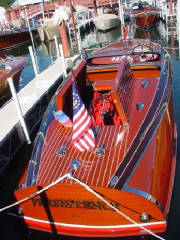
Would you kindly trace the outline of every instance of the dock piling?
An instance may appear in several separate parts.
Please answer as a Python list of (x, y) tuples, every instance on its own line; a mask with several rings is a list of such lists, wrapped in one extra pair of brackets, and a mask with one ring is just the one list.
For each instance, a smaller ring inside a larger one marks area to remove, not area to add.
[(60, 56), (60, 51), (58, 46), (57, 37), (58, 36), (54, 36), (56, 49), (57, 55), (59, 58)]
[(36, 63), (34, 54), (32, 48), (32, 46), (27, 47), (29, 48), (30, 55), (32, 60), (33, 67), (35, 75), (36, 77), (38, 74), (38, 69)]
[(10, 76), (7, 80), (9, 84), (11, 92), (15, 105), (19, 119), (22, 127), (24, 131), (25, 136), (28, 144), (31, 144), (31, 142), (27, 128), (25, 121), (23, 117), (22, 111), (20, 105), (16, 92), (13, 82), (12, 76), (11, 78)]
[(64, 52), (64, 56), (66, 57), (70, 57), (70, 50), (68, 38), (66, 30), (66, 26), (64, 20), (63, 20), (59, 26), (59, 30), (60, 34), (63, 47)]
[(59, 44), (60, 55), (62, 60), (63, 68), (64, 76), (67, 77), (67, 73), (66, 69), (65, 60), (63, 49), (62, 44)]
[(94, 17), (98, 16), (97, 5), (96, 0), (93, 0), (94, 16), (96, 16)]

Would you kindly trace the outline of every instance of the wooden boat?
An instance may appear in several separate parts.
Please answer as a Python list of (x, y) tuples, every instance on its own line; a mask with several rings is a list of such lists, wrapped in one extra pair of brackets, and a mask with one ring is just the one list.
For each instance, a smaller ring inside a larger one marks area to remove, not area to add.
[(2, 57), (0, 60), (0, 105), (4, 104), (11, 96), (9, 85), (7, 81), (7, 78), (11, 77), (13, 78), (15, 87), (17, 87), (18, 81), (20, 77), (20, 74), (22, 70), (26, 64), (27, 63), (27, 59), (24, 57), (15, 57), (11, 55), (10, 55), (3, 59)]
[(154, 27), (158, 22), (160, 11), (158, 10), (160, 9), (155, 6), (150, 5), (146, 2), (141, 2), (141, 1), (139, 2), (134, 4), (131, 9), (131, 15), (132, 19), (136, 26), (142, 28), (146, 28), (148, 29)]
[[(9, 31), (4, 32), (0, 32), (0, 50), (16, 47), (22, 44), (31, 40), (31, 35), (30, 37), (29, 29), (27, 28), (16, 28), (16, 29)], [(37, 35), (37, 29), (36, 27), (32, 28), (34, 27), (31, 28), (32, 34)]]
[(169, 209), (173, 185), (176, 157), (176, 126), (173, 119), (173, 105), (171, 92), (172, 74), (170, 55), (158, 44), (145, 39), (137, 40), (119, 41), (94, 52), (81, 62), (55, 94), (46, 112), (35, 141), (33, 151), (29, 165), (22, 178), (17, 189), (14, 194), (17, 201), (16, 207), (9, 209), (9, 214), (24, 221), (28, 227), (35, 229), (67, 235), (89, 237), (105, 237), (155, 234), (165, 232), (167, 225), (166, 219)]
[(118, 16), (114, 14), (103, 14), (93, 18), (93, 22), (96, 28), (97, 29), (101, 31), (107, 31), (111, 29), (115, 28), (120, 25), (120, 20)]

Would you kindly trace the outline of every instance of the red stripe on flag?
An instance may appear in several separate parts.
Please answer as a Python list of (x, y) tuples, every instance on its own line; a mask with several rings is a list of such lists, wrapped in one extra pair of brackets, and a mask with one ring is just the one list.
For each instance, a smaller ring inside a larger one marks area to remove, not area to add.
[(89, 115), (87, 110), (84, 105), (76, 87), (75, 83), (73, 81), (72, 85), (73, 91), (73, 130), (72, 143), (75, 148), (79, 151), (83, 152), (85, 150), (89, 150), (89, 149), (94, 147), (95, 143), (95, 139), (94, 134), (91, 128), (92, 122), (90, 115)]

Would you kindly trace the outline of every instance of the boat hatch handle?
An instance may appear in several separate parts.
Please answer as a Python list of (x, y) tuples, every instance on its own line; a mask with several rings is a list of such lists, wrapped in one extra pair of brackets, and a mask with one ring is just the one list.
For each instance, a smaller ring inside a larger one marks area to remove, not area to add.
[(94, 153), (96, 154), (94, 155), (101, 157), (99, 156), (104, 156), (105, 152), (105, 146), (103, 145), (99, 145), (101, 146), (98, 146)]
[(62, 157), (66, 154), (67, 150), (67, 146), (62, 146), (58, 149), (57, 153), (58, 157)]
[(148, 81), (144, 80), (141, 82), (141, 86), (144, 88), (146, 88), (148, 85)]
[(164, 212), (164, 208), (163, 207), (158, 200), (153, 197), (153, 196), (148, 193), (138, 189), (132, 187), (125, 185), (127, 186), (124, 186), (122, 190), (130, 192), (138, 195), (144, 198), (149, 200), (155, 204), (161, 211), (162, 213)]
[(118, 183), (119, 177), (117, 176), (113, 176), (110, 182), (110, 186), (113, 187), (115, 184), (116, 186), (117, 181)]
[(77, 159), (73, 160), (70, 164), (70, 168), (73, 170), (76, 170), (81, 167), (81, 161), (80, 163), (79, 159)]
[(140, 102), (136, 104), (138, 112), (139, 111), (140, 111), (144, 108), (144, 104), (141, 102)]

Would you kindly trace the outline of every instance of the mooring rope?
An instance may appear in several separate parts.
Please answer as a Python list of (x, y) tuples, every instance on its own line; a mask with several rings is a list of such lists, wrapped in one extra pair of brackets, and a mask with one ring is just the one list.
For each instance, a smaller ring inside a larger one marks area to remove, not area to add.
[(45, 187), (38, 191), (21, 200), (14, 203), (5, 207), (0, 209), (0, 212), (2, 212), (13, 207), (25, 202), (33, 198), (38, 195), (39, 195), (50, 188), (57, 184), (63, 180), (68, 177), (70, 177), (70, 173), (66, 174), (63, 176), (59, 178), (55, 181)]
[(119, 214), (125, 218), (136, 226), (140, 228), (151, 235), (161, 240), (166, 240), (166, 239), (161, 237), (154, 233), (150, 230), (140, 225), (135, 221), (122, 212), (112, 205), (106, 200), (98, 193), (96, 192), (86, 184), (74, 177), (73, 177), (71, 173), (68, 173), (63, 176), (59, 178), (55, 181), (48, 185), (42, 189), (19, 201), (5, 207), (0, 209), (0, 212), (2, 212), (13, 207), (25, 202), (31, 199), (47, 190), (60, 182), (66, 178), (73, 180), (78, 183), (82, 186), (88, 191), (90, 192), (105, 203), (111, 208)]
[(123, 213), (115, 207), (113, 206), (99, 194), (96, 192), (86, 184), (71, 175), (70, 174), (69, 178), (75, 181), (86, 188), (87, 190), (88, 191), (95, 195), (95, 196), (101, 200), (114, 210), (119, 214), (123, 216), (125, 218), (131, 222), (136, 226), (140, 228), (157, 238), (162, 240), (166, 240), (165, 239), (152, 232), (152, 231), (142, 226), (141, 226), (136, 222), (125, 214)]

